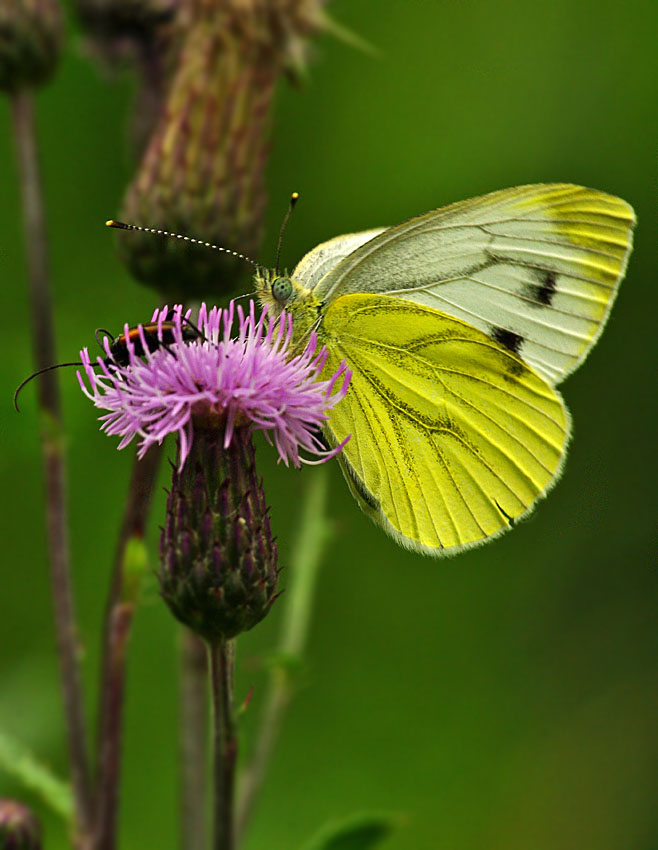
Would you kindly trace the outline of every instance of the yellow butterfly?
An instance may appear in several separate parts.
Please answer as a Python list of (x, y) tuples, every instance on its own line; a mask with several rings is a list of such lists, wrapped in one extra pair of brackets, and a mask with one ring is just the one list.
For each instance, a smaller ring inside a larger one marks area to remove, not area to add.
[(632, 243), (633, 209), (621, 199), (593, 190), (569, 184), (541, 184), (513, 188), (447, 206), (393, 227), (340, 236), (316, 247), (301, 260), (290, 277), (272, 272), (257, 274), (259, 298), (277, 315), (284, 309), (292, 315), (295, 340), (303, 344), (312, 328), (329, 351), (328, 374), (344, 359), (354, 371), (348, 395), (331, 413), (325, 433), (332, 446), (353, 435), (339, 457), (347, 481), (360, 506), (403, 546), (431, 555), (451, 554), (495, 537), (530, 511), (560, 476), (570, 432), (570, 416), (555, 385), (581, 364), (602, 331), (625, 270)]

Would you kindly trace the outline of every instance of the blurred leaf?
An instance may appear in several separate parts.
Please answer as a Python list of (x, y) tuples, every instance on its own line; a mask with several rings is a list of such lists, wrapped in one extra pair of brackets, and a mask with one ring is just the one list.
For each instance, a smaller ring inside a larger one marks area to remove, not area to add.
[(303, 850), (369, 850), (376, 847), (389, 836), (400, 823), (400, 818), (389, 813), (357, 813), (344, 820), (331, 822), (324, 826), (311, 841), (304, 845)]
[(19, 742), (12, 739), (4, 733), (0, 732), (0, 768), (20, 782), (28, 789), (36, 793), (52, 810), (63, 818), (69, 825), (72, 821), (73, 815), (73, 805), (71, 789), (69, 784), (58, 777), (45, 765), (41, 762)]
[(346, 45), (372, 58), (381, 58), (381, 52), (371, 43), (329, 15), (325, 10), (321, 10), (318, 14), (321, 27), (328, 33)]
[(143, 577), (148, 569), (148, 550), (142, 537), (134, 534), (127, 542), (123, 563), (122, 599), (127, 602), (135, 602), (139, 594)]
[(272, 671), (277, 671), (286, 674), (291, 678), (295, 678), (303, 671), (305, 666), (303, 661), (298, 655), (281, 649), (262, 654), (262, 667), (267, 670)]

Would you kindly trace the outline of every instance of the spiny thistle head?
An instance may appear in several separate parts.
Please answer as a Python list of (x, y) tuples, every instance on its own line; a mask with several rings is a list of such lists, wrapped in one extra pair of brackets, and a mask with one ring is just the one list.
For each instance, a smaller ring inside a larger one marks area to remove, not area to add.
[(26, 805), (10, 799), (0, 799), (0, 850), (42, 850), (42, 831), (40, 822)]
[(166, 308), (155, 313), (153, 320), (161, 336), (166, 318), (169, 343), (156, 347), (147, 341), (143, 327), (132, 341), (126, 327), (127, 362), (112, 362), (108, 343), (105, 357), (92, 364), (86, 348), (81, 354), (87, 382), (79, 375), (82, 388), (96, 406), (109, 412), (102, 417), (105, 432), (121, 436), (120, 449), (139, 435), (141, 453), (170, 433), (178, 434), (178, 458), (168, 499), (166, 524), (161, 537), (161, 593), (175, 616), (207, 640), (227, 639), (252, 627), (266, 615), (275, 599), (278, 574), (276, 547), (271, 532), (264, 491), (256, 469), (252, 433), (262, 429), (283, 462), (300, 466), (302, 452), (315, 455), (320, 462), (334, 456), (343, 446), (327, 449), (317, 434), (332, 408), (347, 392), (350, 375), (344, 364), (327, 380), (319, 377), (327, 357), (312, 335), (302, 354), (292, 352), (292, 321), (285, 314), (271, 321), (266, 311), (257, 319), (253, 302), (246, 316), (238, 306), (238, 334), (231, 338), (236, 313), (232, 303), (227, 310), (200, 308), (196, 337), (177, 306), (172, 320)]
[(236, 427), (229, 444), (225, 446), (225, 433), (214, 428), (197, 430), (195, 442), (182, 470), (174, 469), (172, 484), (168, 498), (166, 524), (161, 536), (161, 565), (159, 576), (162, 596), (175, 617), (208, 641), (226, 640), (250, 629), (264, 618), (276, 598), (279, 569), (277, 565), (277, 548), (272, 536), (263, 486), (256, 470), (254, 446), (248, 428)]
[(58, 0), (1, 0), (0, 5), (0, 89), (11, 92), (26, 87), (36, 86), (44, 83), (50, 78), (56, 66), (62, 39), (62, 28), (61, 13)]

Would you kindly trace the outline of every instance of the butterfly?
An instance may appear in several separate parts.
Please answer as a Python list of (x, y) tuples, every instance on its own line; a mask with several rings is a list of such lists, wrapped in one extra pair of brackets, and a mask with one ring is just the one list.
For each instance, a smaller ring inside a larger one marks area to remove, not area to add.
[(313, 330), (328, 351), (328, 375), (345, 360), (354, 373), (346, 398), (332, 410), (324, 431), (328, 442), (335, 446), (351, 435), (339, 458), (347, 482), (360, 507), (403, 546), (430, 555), (452, 554), (495, 538), (529, 513), (560, 477), (571, 430), (570, 415), (556, 386), (583, 362), (604, 328), (631, 250), (634, 212), (623, 199), (571, 184), (539, 184), (512, 188), (449, 205), (392, 227), (339, 236), (321, 244), (304, 256), (290, 276), (271, 271), (256, 274), (258, 297), (276, 316), (285, 311), (292, 316), (294, 339), (301, 345)]

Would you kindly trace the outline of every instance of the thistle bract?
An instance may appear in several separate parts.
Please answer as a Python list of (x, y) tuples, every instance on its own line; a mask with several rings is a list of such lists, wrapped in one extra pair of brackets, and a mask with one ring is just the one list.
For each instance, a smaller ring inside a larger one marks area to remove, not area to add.
[(209, 642), (229, 639), (257, 624), (269, 611), (277, 595), (278, 574), (277, 549), (272, 535), (263, 486), (256, 470), (254, 446), (248, 428), (236, 427), (228, 447), (224, 447), (224, 435), (215, 428), (198, 430), (192, 449), (182, 470), (175, 469), (167, 504), (167, 520), (161, 536), (161, 565), (159, 576), (162, 595), (175, 617)]

